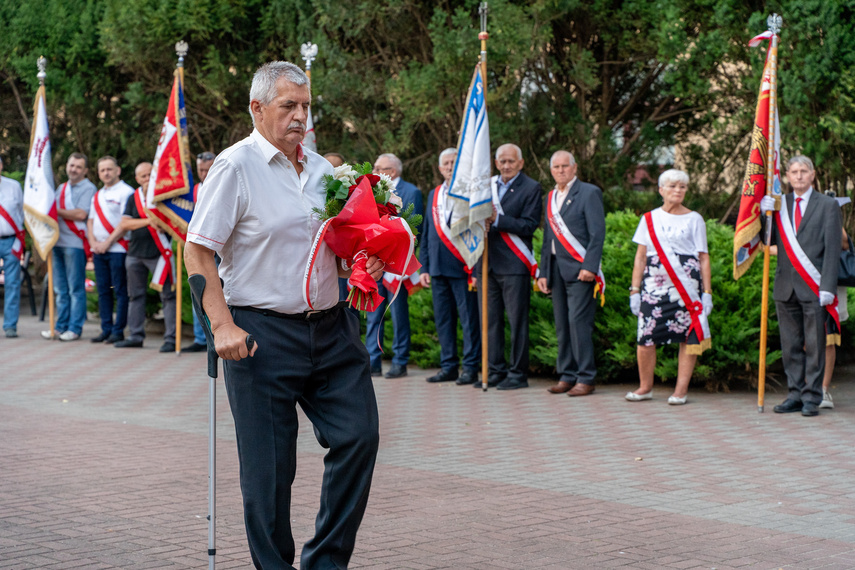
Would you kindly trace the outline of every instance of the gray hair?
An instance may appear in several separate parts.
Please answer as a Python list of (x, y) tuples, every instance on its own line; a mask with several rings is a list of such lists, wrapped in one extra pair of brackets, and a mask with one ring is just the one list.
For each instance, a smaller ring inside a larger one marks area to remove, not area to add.
[(384, 153), (379, 155), (377, 159), (384, 158), (391, 161), (393, 165), (397, 172), (397, 176), (400, 177), (403, 172), (403, 168), (402, 161), (395, 155), (391, 153)]
[(787, 166), (787, 170), (795, 164), (802, 164), (808, 167), (811, 172), (815, 171), (814, 165), (810, 158), (803, 155), (798, 155), (791, 158), (788, 162)]
[(447, 156), (452, 155), (456, 155), (457, 153), (457, 149), (453, 147), (450, 147), (445, 149), (440, 153), (438, 161), (438, 162), (441, 167), (443, 159)]
[(255, 118), (252, 112), (251, 103), (255, 99), (264, 105), (270, 104), (277, 94), (276, 84), (279, 78), (284, 77), (287, 81), (296, 85), (309, 85), (309, 79), (303, 70), (298, 66), (292, 63), (284, 61), (274, 61), (262, 65), (254, 74), (249, 95), (250, 99), (250, 105), (249, 109), (253, 124), (255, 128)]
[(495, 156), (495, 160), (499, 160), (499, 155), (502, 150), (507, 148), (511, 148), (515, 150), (519, 160), (523, 159), (522, 151), (521, 151), (520, 147), (515, 144), (511, 143), (507, 143), (500, 146), (496, 149)]
[(681, 182), (687, 185), (689, 184), (689, 175), (684, 171), (676, 169), (670, 169), (665, 171), (659, 176), (658, 183), (658, 187), (664, 187), (668, 184), (674, 182)]
[(549, 167), (552, 168), (554, 159), (561, 154), (567, 154), (570, 159), (570, 167), (576, 164), (575, 158), (571, 152), (564, 150), (558, 150), (552, 155), (549, 161)]

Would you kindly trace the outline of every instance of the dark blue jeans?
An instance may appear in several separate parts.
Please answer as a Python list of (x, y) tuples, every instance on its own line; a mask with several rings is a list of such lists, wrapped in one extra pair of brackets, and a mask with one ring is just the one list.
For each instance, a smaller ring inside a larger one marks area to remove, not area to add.
[[(98, 292), (98, 302), (102, 333), (123, 336), (123, 332), (127, 324), (127, 320), (129, 299), (127, 289), (126, 271), (125, 266), (126, 253), (110, 252), (103, 254), (93, 254), (93, 260)], [(116, 309), (115, 320), (113, 318), (113, 311), (114, 301)]]
[(369, 354), (372, 368), (377, 369), (381, 367), (383, 354), (379, 346), (383, 343), (383, 324), (387, 305), (391, 316), (393, 325), (392, 358), (392, 363), (397, 365), (406, 366), (409, 360), (411, 332), (410, 328), (408, 302), (408, 291), (402, 284), (398, 295), (389, 307), (389, 302), (393, 296), (382, 283), (378, 281), (380, 294), (385, 298), (375, 311), (366, 313), (366, 331), (365, 344)]
[(59, 332), (71, 331), (81, 335), (86, 316), (85, 270), (86, 262), (85, 252), (82, 248), (64, 247), (57, 246), (52, 249), (54, 268), (54, 290), (56, 294), (57, 318), (55, 330)]

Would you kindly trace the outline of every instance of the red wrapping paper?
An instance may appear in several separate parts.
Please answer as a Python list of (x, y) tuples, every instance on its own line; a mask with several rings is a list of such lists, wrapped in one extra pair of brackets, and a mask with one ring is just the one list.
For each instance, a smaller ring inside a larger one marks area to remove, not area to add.
[[(421, 266), (414, 254), (414, 239), (404, 219), (388, 214), (395, 209), (376, 203), (370, 184), (370, 178), (361, 176), (341, 212), (331, 220), (323, 240), (335, 254), (352, 265), (352, 273), (348, 283), (352, 286), (351, 303), (356, 309), (374, 311), (382, 301), (376, 281), (366, 272), (367, 258), (373, 255), (385, 263), (385, 271), (398, 275), (408, 275), (418, 271)], [(381, 206), (384, 213), (380, 215)]]

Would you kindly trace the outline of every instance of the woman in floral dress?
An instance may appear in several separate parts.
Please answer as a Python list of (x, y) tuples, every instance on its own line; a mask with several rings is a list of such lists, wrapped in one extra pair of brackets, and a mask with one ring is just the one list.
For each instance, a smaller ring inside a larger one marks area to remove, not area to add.
[[(682, 204), (688, 188), (689, 177), (685, 172), (673, 169), (664, 172), (659, 179), (659, 191), (664, 201), (662, 206), (643, 217), (633, 238), (638, 247), (635, 258), (630, 291), (630, 308), (638, 318), (637, 351), (640, 385), (636, 391), (627, 393), (625, 398), (630, 401), (642, 401), (652, 399), (657, 345), (679, 343), (678, 374), (675, 390), (668, 400), (671, 405), (686, 404), (688, 387), (698, 356), (710, 343), (706, 316), (712, 311), (711, 274), (705, 223), (702, 217)], [(660, 251), (669, 250), (675, 263), (670, 265), (671, 274), (657, 251), (657, 244)], [(694, 319), (685, 302), (687, 298), (697, 299)], [(677, 279), (679, 287), (673, 282), (672, 275), (683, 276)], [(653, 226), (655, 235), (650, 235)], [(699, 326), (702, 319), (704, 327)]]

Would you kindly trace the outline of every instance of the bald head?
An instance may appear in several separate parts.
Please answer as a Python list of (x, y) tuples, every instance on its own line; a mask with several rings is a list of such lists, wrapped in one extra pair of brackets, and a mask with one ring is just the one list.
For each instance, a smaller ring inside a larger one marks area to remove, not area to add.
[(149, 162), (142, 162), (136, 166), (135, 171), (135, 180), (143, 189), (147, 189), (149, 180), (151, 175), (152, 168), (152, 164)]

